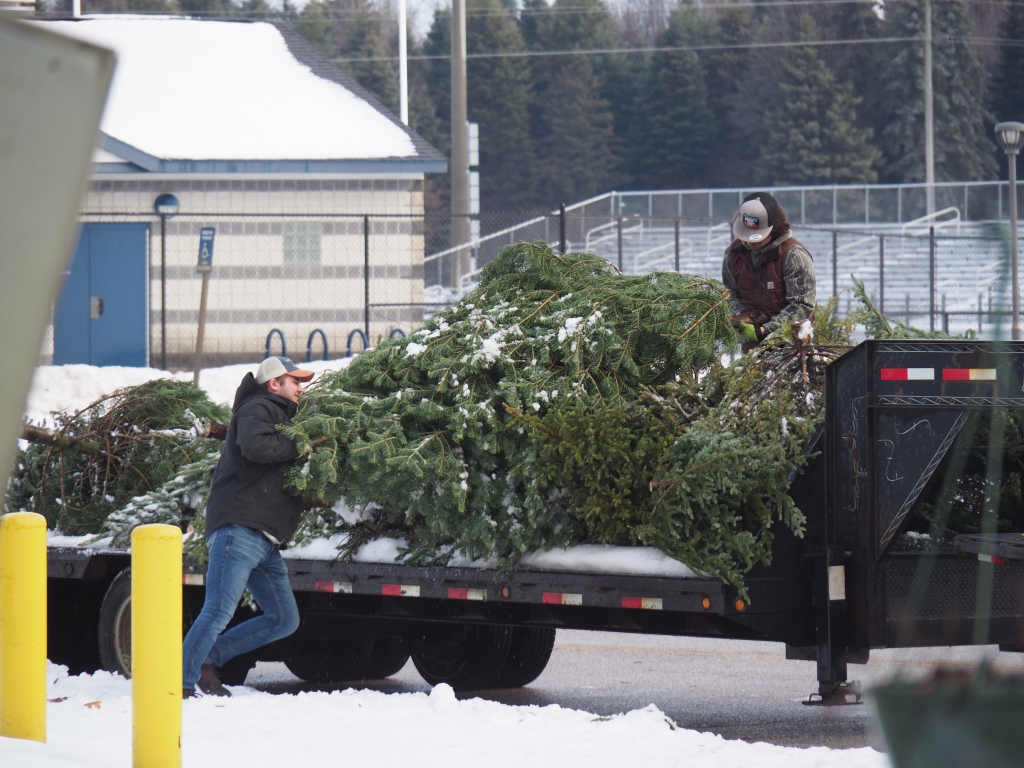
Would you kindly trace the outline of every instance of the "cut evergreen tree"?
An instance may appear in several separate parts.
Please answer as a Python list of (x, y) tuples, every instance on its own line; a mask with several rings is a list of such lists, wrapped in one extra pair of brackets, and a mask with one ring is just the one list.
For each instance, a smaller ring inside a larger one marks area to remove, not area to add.
[[(768, 555), (772, 514), (800, 533), (803, 518), (784, 492), (823, 410), (821, 369), (832, 356), (828, 348), (780, 336), (769, 341), (742, 364), (723, 370), (718, 356), (736, 342), (720, 283), (675, 273), (622, 278), (603, 259), (582, 253), (559, 256), (540, 243), (509, 246), (484, 271), (479, 290), (429, 320), (407, 339), (386, 342), (308, 390), (293, 426), (285, 431), (297, 439), (302, 460), (288, 477), (293, 489), (329, 508), (341, 497), (362, 518), (351, 527), (346, 553), (383, 534), (406, 540), (406, 563), (443, 564), (456, 554), (510, 568), (527, 551), (584, 542), (654, 545), (696, 569), (742, 586), (742, 572)], [(821, 332), (838, 338), (833, 306), (819, 312)], [(320, 511), (321, 530), (334, 530), (341, 522)]]
[(949, 339), (956, 338), (977, 339), (977, 333), (969, 328), (963, 335), (951, 335), (941, 331), (923, 331), (894, 318), (883, 315), (868, 294), (863, 281), (851, 275), (854, 285), (854, 295), (861, 305), (860, 310), (851, 316), (851, 322), (863, 324), (867, 337), (877, 339)]
[(210, 474), (220, 454), (220, 442), (206, 437), (210, 422), (225, 423), (230, 417), (227, 409), (211, 402), (205, 391), (191, 384), (163, 378), (115, 391), (78, 412), (55, 414), (57, 441), (29, 445), (18, 454), (17, 471), (7, 487), (6, 511), (33, 511), (45, 515), (49, 527), (67, 535), (118, 533), (125, 544), (132, 528), (141, 522), (180, 524), (187, 511), (202, 508)]

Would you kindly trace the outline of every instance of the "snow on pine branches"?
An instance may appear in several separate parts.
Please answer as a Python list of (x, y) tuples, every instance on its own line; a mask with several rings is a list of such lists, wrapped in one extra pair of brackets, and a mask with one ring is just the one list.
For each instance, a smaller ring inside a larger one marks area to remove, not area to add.
[[(293, 489), (329, 508), (341, 497), (362, 517), (350, 530), (347, 552), (380, 535), (406, 539), (408, 563), (441, 564), (455, 555), (492, 561), (507, 569), (529, 551), (584, 542), (655, 545), (696, 568), (741, 585), (741, 573), (766, 552), (765, 512), (784, 495), (785, 481), (772, 487), (781, 469), (798, 467), (805, 429), (775, 430), (771, 466), (747, 482), (735, 479), (763, 455), (762, 434), (729, 415), (728, 403), (741, 376), (724, 372), (718, 358), (737, 343), (721, 283), (688, 275), (658, 273), (639, 277), (621, 277), (602, 259), (590, 254), (557, 255), (542, 243), (508, 246), (483, 272), (479, 289), (430, 319), (407, 339), (385, 341), (307, 391), (289, 434), (297, 439), (302, 457), (288, 478)], [(799, 530), (800, 518), (788, 504), (785, 521)], [(702, 463), (709, 450), (715, 461)]]

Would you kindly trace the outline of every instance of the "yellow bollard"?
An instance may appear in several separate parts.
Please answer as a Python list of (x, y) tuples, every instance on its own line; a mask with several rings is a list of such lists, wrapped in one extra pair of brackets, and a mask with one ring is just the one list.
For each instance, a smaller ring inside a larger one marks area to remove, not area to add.
[(20, 512), (0, 516), (0, 736), (46, 742), (46, 719), (47, 583), (46, 520), (37, 513)]
[(135, 529), (131, 535), (132, 565), (131, 630), (132, 634), (133, 768), (181, 768), (182, 692), (182, 533), (177, 527), (165, 525), (144, 525)]

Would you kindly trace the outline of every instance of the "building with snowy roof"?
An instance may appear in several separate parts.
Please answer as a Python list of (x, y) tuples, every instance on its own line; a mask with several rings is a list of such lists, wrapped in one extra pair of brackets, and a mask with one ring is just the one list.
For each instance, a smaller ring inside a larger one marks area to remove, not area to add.
[[(204, 357), (212, 364), (259, 359), (272, 329), (274, 354), (286, 338), (290, 355), (299, 359), (314, 331), (318, 354), (324, 339), (335, 353), (356, 329), (368, 330), (371, 339), (411, 327), (422, 313), (424, 175), (446, 171), (445, 158), (376, 99), (283, 22), (205, 21), (172, 17), (99, 16), (39, 23), (52, 30), (113, 49), (119, 57), (84, 206), (82, 235), (53, 326), (52, 362), (190, 367), (195, 346), (201, 283), (196, 267), (200, 228), (216, 228)], [(160, 196), (179, 207), (175, 216), (159, 216), (153, 206)]]

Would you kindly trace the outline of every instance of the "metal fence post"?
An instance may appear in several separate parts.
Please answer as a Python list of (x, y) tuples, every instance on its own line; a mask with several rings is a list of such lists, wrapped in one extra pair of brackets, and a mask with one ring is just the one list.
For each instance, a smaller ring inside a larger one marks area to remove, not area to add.
[(929, 298), (930, 332), (935, 332), (935, 309), (936, 255), (935, 226), (929, 227)]
[(884, 235), (879, 235), (879, 310), (884, 316), (884, 299), (885, 295), (884, 288)]
[(833, 289), (833, 296), (838, 296), (838, 235), (837, 230), (833, 229), (832, 234), (833, 243), (832, 254), (832, 267)]
[(369, 344), (370, 332), (370, 219), (368, 215), (364, 217), (364, 331), (367, 344)]
[(560, 213), (559, 211), (560, 219), (559, 223), (560, 241), (560, 252), (565, 255), (567, 248), (566, 225), (566, 207), (563, 202), (560, 206)]
[(161, 228), (161, 339), (161, 370), (167, 370), (167, 301), (166, 288), (167, 284), (166, 275), (166, 214), (160, 214)]
[(623, 255), (623, 220), (621, 215), (617, 217), (617, 245), (618, 267), (621, 274), (624, 268)]
[(674, 223), (675, 253), (675, 260), (674, 265), (676, 274), (680, 272), (680, 221), (677, 216)]

